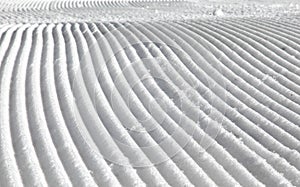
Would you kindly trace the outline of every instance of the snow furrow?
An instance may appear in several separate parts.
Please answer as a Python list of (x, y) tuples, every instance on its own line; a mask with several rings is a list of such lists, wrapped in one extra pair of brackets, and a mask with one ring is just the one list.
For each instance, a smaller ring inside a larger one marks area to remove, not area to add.
[[(71, 140), (65, 138), (68, 138), (68, 133), (65, 129), (65, 133), (59, 126), (66, 126), (60, 114), (60, 109), (58, 103), (55, 104), (56, 100), (47, 94), (56, 93), (50, 90), (52, 85), (53, 90), (54, 89), (55, 83), (55, 79), (60, 79), (61, 77), (60, 71), (56, 72), (53, 72), (56, 66), (62, 67), (66, 66), (66, 58), (65, 41), (62, 34), (61, 30), (58, 30), (62, 27), (56, 26), (53, 32), (53, 37), (55, 45), (54, 50), (52, 50), (52, 59), (46, 56), (44, 56), (45, 65), (50, 67), (42, 67), (41, 74), (47, 76), (48, 73), (53, 77), (52, 81), (45, 77), (43, 80), (47, 80), (48, 83), (44, 82), (43, 86), (49, 86), (47, 87), (42, 86), (45, 96), (50, 98), (45, 99), (44, 103), (46, 110), (45, 109), (46, 118), (50, 127), (53, 126), (57, 126), (59, 127), (55, 129), (50, 129), (50, 133), (52, 130), (52, 138), (56, 144), (58, 154), (59, 154), (66, 170), (73, 184), (77, 186), (95, 186), (94, 181), (88, 170), (82, 161), (78, 157), (74, 151), (69, 150), (71, 145)], [(51, 40), (46, 40), (46, 45), (48, 41), (51, 43)], [(52, 69), (52, 72), (49, 70), (47, 69)], [(57, 107), (55, 108), (52, 109), (51, 107)], [(51, 50), (46, 50), (50, 52)], [(46, 60), (49, 59), (49, 62)]]
[[(194, 169), (193, 170), (197, 169), (197, 167), (192, 166), (192, 168), (185, 167), (182, 163), (178, 163), (179, 160), (184, 160), (184, 156), (186, 160), (186, 164), (191, 164), (194, 162), (188, 161), (191, 159), (187, 157), (187, 155), (182, 152), (180, 146), (174, 142), (172, 142), (172, 138), (176, 139), (176, 135), (174, 138), (174, 134), (167, 135), (160, 127), (160, 125), (165, 126), (165, 124), (157, 124), (161, 121), (159, 121), (159, 116), (152, 114), (155, 120), (157, 121), (150, 121), (150, 123), (154, 123), (155, 127), (152, 132), (152, 129), (150, 133), (150, 134), (159, 145), (164, 149), (166, 149), (166, 152), (170, 154), (178, 152), (178, 153), (174, 159), (174, 161), (179, 168), (185, 172), (183, 173), (190, 173), (192, 172), (188, 170)], [(152, 111), (151, 110), (151, 109), (147, 111), (144, 110), (140, 103), (138, 103), (139, 99), (136, 99), (132, 100), (133, 104), (139, 108), (130, 108), (134, 113), (137, 119), (141, 119), (141, 115), (143, 115), (139, 112), (137, 111), (145, 111), (144, 115)], [(124, 44), (128, 47), (123, 46), (125, 51), (129, 50), (128, 58), (130, 58), (130, 56), (136, 56), (136, 57), (133, 57), (138, 61), (143, 60), (138, 58), (136, 55), (134, 51), (129, 51), (131, 50), (131, 46), (126, 42)], [(148, 101), (151, 101), (152, 98), (146, 95), (145, 94), (145, 98), (141, 100), (143, 104), (144, 103)], [(163, 165), (160, 163), (154, 163), (156, 167), (157, 167), (161, 170), (163, 169)], [(124, 65), (120, 64), (120, 66), (125, 66), (122, 68), (130, 67), (131, 64)], [(163, 142), (161, 142), (162, 137), (166, 137), (167, 140), (163, 140)], [(113, 34), (118, 34), (119, 37), (123, 37), (118, 33), (120, 32), (116, 33), (113, 32)], [(126, 40), (126, 38), (123, 38), (122, 41), (127, 41)], [(126, 70), (126, 75), (124, 76), (128, 76), (128, 72)], [(132, 59), (131, 61), (132, 63), (136, 60)], [(137, 85), (136, 89), (141, 86)], [(144, 92), (140, 90), (138, 93)], [(132, 68), (131, 71), (135, 71)], [(117, 56), (121, 55), (122, 54), (118, 54)], [(130, 78), (129, 80), (129, 85), (130, 83)], [(146, 107), (150, 107), (145, 105), (144, 105)], [(156, 105), (156, 107), (160, 107), (158, 106)], [(149, 130), (149, 126), (148, 124), (148, 128)], [(115, 30), (114, 28), (111, 29)], [(121, 53), (123, 50), (122, 48)], [(193, 180), (197, 180), (197, 177), (196, 179)], [(123, 94), (124, 96), (124, 91)], [(196, 184), (198, 183), (193, 183)]]
[(34, 33), (34, 40), (31, 52), (29, 59), (29, 63), (27, 68), (26, 87), (26, 101), (28, 116), (32, 137), (35, 147), (37, 153), (40, 161), (41, 166), (46, 176), (47, 182), (54, 185), (64, 185), (69, 186), (71, 185), (67, 174), (56, 151), (56, 149), (51, 137), (45, 117), (42, 98), (41, 94), (40, 79), (40, 67), (43, 43), (42, 32), (46, 25), (41, 25)]
[(23, 182), (20, 175), (17, 164), (13, 147), (11, 134), (9, 114), (9, 100), (10, 86), (11, 78), (15, 60), (17, 54), (10, 51), (17, 51), (20, 45), (22, 36), (24, 31), (28, 25), (24, 25), (17, 29), (20, 26), (16, 26), (9, 29), (5, 35), (7, 40), (6, 41), (10, 43), (8, 48), (4, 55), (3, 60), (1, 64), (0, 75), (0, 117), (1, 115), (0, 124), (0, 148), (0, 152), (1, 182), (1, 186), (21, 186)]
[[(238, 56), (235, 55), (233, 58), (239, 58), (239, 60), (243, 60), (248, 63), (239, 63), (239, 66), (250, 64), (247, 67), (248, 71), (251, 66), (261, 71), (263, 75), (261, 76), (261, 80), (266, 84), (270, 84), (271, 81), (272, 83), (272, 87), (278, 89), (279, 86), (281, 87), (284, 86), (287, 88), (279, 93), (284, 94), (284, 95), (292, 100), (298, 100), (297, 93), (297, 89), (295, 92), (291, 92), (291, 87), (296, 85), (295, 84), (287, 79), (279, 73), (275, 72), (270, 68), (262, 63), (258, 61), (253, 57), (246, 53), (246, 51), (242, 48), (233, 43), (230, 39), (231, 39), (230, 35), (227, 35), (228, 34), (222, 32), (221, 34), (216, 33), (214, 30), (210, 29), (211, 30), (207, 32), (211, 35), (215, 37), (219, 40), (224, 44), (230, 48), (230, 50), (234, 49), (234, 51)], [(202, 29), (206, 29), (202, 27), (196, 26)], [(210, 41), (214, 42), (214, 40), (210, 38)], [(234, 55), (233, 51), (232, 54), (230, 55)], [(278, 85), (279, 82), (281, 85)], [(227, 36), (227, 38), (223, 37)], [(227, 54), (228, 56), (231, 54)], [(238, 62), (237, 60), (236, 63)]]
[[(267, 43), (267, 40), (263, 38), (249, 32), (250, 29), (243, 27), (232, 22), (230, 23), (234, 26), (232, 26), (226, 22), (224, 22), (220, 24), (226, 28), (230, 28), (231, 33), (233, 33), (233, 35), (238, 36), (244, 41), (254, 47), (258, 50), (265, 56), (271, 60), (275, 62), (280, 66), (292, 73), (299, 75), (299, 69), (300, 68), (295, 65), (295, 61), (297, 62), (297, 60), (290, 58), (290, 56), (283, 56), (284, 52), (275, 47), (274, 45)], [(299, 80), (293, 80), (293, 81), (297, 82)], [(242, 37), (246, 35), (246, 38)], [(237, 35), (235, 34), (238, 33)]]
[(126, 7), (130, 6), (129, 2), (131, 1), (127, 0), (124, 1), (120, 0), (116, 1), (110, 0), (103, 0), (105, 1), (99, 0), (76, 0), (72, 1), (64, 0), (53, 0), (49, 1), (41, 0), (43, 1), (35, 0), (28, 0), (30, 1), (17, 2), (13, 2), (6, 4), (1, 3), (1, 10), (10, 11), (31, 11), (52, 10), (62, 10), (66, 9), (83, 8), (94, 8), (115, 7)]
[[(247, 31), (251, 31), (261, 37), (267, 39), (268, 42), (272, 43), (282, 50), (281, 51), (285, 52), (286, 53), (281, 53), (279, 52), (276, 54), (283, 55), (283, 58), (287, 58), (290, 62), (299, 67), (299, 64), (294, 62), (300, 59), (299, 52), (300, 48), (298, 43), (297, 45), (299, 35), (295, 37), (292, 36), (292, 34), (296, 34), (297, 33), (288, 32), (284, 32), (276, 27), (274, 29), (274, 25), (269, 25), (262, 23), (262, 21), (258, 23), (253, 20), (247, 20), (243, 19), (243, 23), (240, 25), (242, 25), (247, 28), (252, 28)], [(240, 20), (229, 20), (237, 23), (239, 23), (235, 21), (242, 21)], [(287, 53), (291, 55), (285, 55), (283, 54)], [(260, 32), (256, 32), (253, 30), (256, 30)], [(244, 24), (244, 22), (246, 23), (248, 24)], [(280, 50), (275, 50), (278, 51)]]
[(227, 186), (271, 186), (300, 186), (300, 22), (298, 4), (254, 5), (223, 4), (218, 2), (209, 3), (176, 0), (17, 0), (15, 1), (0, 1), (0, 186), (133, 186)]
[[(271, 108), (271, 109), (275, 108), (275, 111), (279, 109), (274, 107), (269, 107), (273, 105), (277, 105), (279, 104), (275, 103), (267, 97), (264, 96), (260, 93), (252, 88), (247, 87), (247, 84), (250, 83), (256, 86), (259, 90), (263, 86), (263, 82), (262, 84), (258, 78), (254, 83), (253, 78), (253, 77), (249, 78), (246, 76), (247, 72), (240, 70), (235, 70), (236, 69), (233, 65), (229, 66), (230, 70), (225, 72), (229, 72), (225, 76), (229, 77), (230, 81), (235, 83), (238, 87), (242, 88), (245, 91), (249, 93), (256, 93), (252, 95), (256, 97), (253, 97), (258, 100), (260, 104), (264, 104), (267, 108), (263, 107), (260, 105), (256, 106), (251, 103), (241, 100), (245, 105), (246, 103), (249, 107), (253, 108), (262, 115), (266, 116), (267, 114), (270, 115), (275, 115), (275, 118), (277, 114), (272, 113), (269, 108)], [(293, 124), (292, 124), (285, 120), (284, 123), (282, 121), (284, 120), (278, 121), (280, 118), (275, 121), (271, 121), (274, 123), (278, 125), (279, 126), (283, 126), (284, 129), (287, 129), (288, 132), (292, 134), (297, 138), (299, 137), (299, 134), (296, 132), (299, 131), (298, 127)], [(279, 103), (284, 106), (284, 103), (280, 100), (282, 100), (282, 98), (278, 98), (278, 96), (276, 92), (272, 92), (274, 93), (270, 94), (273, 100), (277, 100), (281, 101)], [(232, 69), (234, 72), (238, 72), (238, 76), (230, 78)], [(218, 55), (217, 57), (221, 59), (221, 61), (225, 62), (225, 60), (226, 60), (224, 56)], [(268, 113), (264, 114), (260, 111), (263, 111), (261, 110), (268, 111)], [(233, 106), (238, 109), (241, 107)], [(290, 112), (286, 110), (285, 110), (284, 112)], [(289, 115), (296, 115), (293, 113)], [(258, 123), (264, 123), (262, 122), (255, 122)], [(240, 76), (243, 79), (239, 79)], [(266, 89), (262, 90), (265, 92)], [(243, 82), (246, 81), (248, 82)], [(287, 124), (289, 125), (284, 125)]]
[(260, 26), (262, 26), (266, 27), (267, 30), (271, 30), (279, 35), (283, 36), (290, 39), (292, 41), (294, 40), (299, 41), (299, 33), (299, 27), (296, 26), (298, 25), (287, 23), (289, 22), (284, 22), (281, 20), (275, 21), (277, 20), (272, 20), (266, 19), (262, 20), (259, 22), (256, 19), (247, 19), (244, 21), (255, 23), (256, 26), (258, 22), (259, 24), (260, 22)]
[(239, 106), (238, 108), (240, 108)]
[[(140, 148), (135, 146), (129, 141), (132, 138), (126, 138), (126, 131), (123, 131), (123, 133), (116, 131), (117, 130), (112, 131), (113, 130), (110, 126), (111, 132), (113, 137), (115, 137), (117, 142), (123, 142), (122, 144), (118, 143), (120, 148), (124, 150), (124, 148), (128, 147), (128, 146), (133, 148), (133, 150), (128, 149), (129, 153), (134, 154), (134, 152), (138, 153)], [(140, 147), (144, 147), (145, 146), (151, 142), (151, 138), (150, 140), (148, 135), (142, 132), (140, 136), (138, 133), (132, 133), (131, 135), (132, 137)], [(134, 117), (127, 117), (126, 121), (119, 116), (119, 119), (125, 126), (126, 127), (128, 123), (136, 124), (139, 122), (135, 121)], [(143, 164), (144, 161), (145, 166), (150, 165), (148, 167), (152, 165), (151, 163), (147, 163), (147, 161), (141, 158), (144, 158), (140, 156), (140, 158), (135, 158), (137, 159), (141, 159), (143, 160), (136, 160), (139, 162), (133, 162), (133, 165), (137, 164), (137, 169), (139, 166), (139, 164)], [(177, 181), (179, 186), (182, 182), (184, 182), (185, 177), (181, 176), (181, 172), (178, 171), (175, 173), (179, 173), (179, 177), (178, 175), (177, 177), (179, 181)], [(167, 162), (163, 164), (167, 167), (169, 167), (174, 168), (174, 172), (176, 171), (176, 167), (172, 166), (172, 165), (169, 161), (165, 161)], [(155, 154), (158, 156), (161, 154), (165, 154), (160, 150), (158, 148), (154, 149), (160, 154)], [(138, 169), (137, 172), (142, 172), (144, 173), (148, 171), (144, 169), (142, 170), (141, 170)], [(101, 69), (102, 68), (106, 68), (104, 64), (99, 64)], [(110, 91), (108, 86), (108, 90), (104, 89), (104, 92)], [(93, 91), (95, 91), (97, 95), (96, 96), (99, 94), (97, 90), (97, 89)], [(155, 156), (155, 155), (148, 155), (149, 154), (148, 152), (147, 156), (151, 156)], [(145, 179), (145, 175), (143, 175), (142, 179)], [(169, 158), (165, 156), (164, 156), (164, 158)], [(172, 173), (168, 173), (169, 176)], [(174, 181), (174, 185), (176, 184)], [(114, 125), (114, 126), (118, 127), (115, 125)], [(122, 139), (119, 138), (123, 137), (122, 138)], [(167, 171), (167, 169), (164, 170)], [(165, 178), (168, 179), (168, 177)], [(122, 111), (125, 112), (127, 111)]]
[[(209, 165), (205, 166), (205, 164), (203, 167), (205, 171), (209, 174), (212, 174), (213, 173), (213, 175), (211, 175), (211, 177), (216, 179), (217, 177), (218, 179), (222, 178), (222, 175), (226, 176), (228, 174), (225, 174), (225, 175), (220, 172), (221, 176), (216, 176), (217, 173), (220, 173), (218, 172), (216, 173), (213, 169), (215, 168), (211, 166), (213, 165), (207, 166)], [(185, 86), (185, 88), (179, 85), (182, 84), (177, 81), (173, 82), (176, 83), (179, 88), (183, 90), (187, 88)], [(209, 116), (204, 116), (202, 117), (201, 117), (194, 122), (199, 122), (200, 118), (206, 119), (204, 118)], [(164, 66), (164, 64), (160, 65), (163, 66), (155, 69), (166, 69), (164, 67)], [(169, 77), (173, 80), (175, 80), (177, 79), (173, 77)], [(183, 148), (185, 149), (188, 148), (189, 145), (187, 145)], [(179, 126), (182, 125), (182, 122), (179, 122)], [(198, 159), (194, 157), (193, 157), (197, 162)], [(198, 162), (198, 165), (199, 163), (201, 167), (202, 165), (202, 164)], [(171, 54), (167, 54), (168, 57)], [(203, 142), (200, 142), (200, 146), (201, 144)], [(183, 101), (181, 102), (185, 102), (187, 101)], [(190, 152), (187, 153), (191, 154)], [(216, 182), (218, 183), (221, 181)], [(145, 33), (145, 31), (142, 32)], [(158, 39), (154, 40), (157, 41), (157, 40)], [(189, 150), (190, 149), (186, 150), (189, 151)], [(166, 72), (169, 73), (171, 72)], [(159, 75), (162, 76), (164, 75)], [(187, 111), (182, 111), (185, 112)], [(169, 68), (168, 70), (170, 70)], [(155, 70), (157, 71), (159, 70)], [(195, 125), (197, 125), (196, 123)], [(206, 136), (205, 134), (204, 136)], [(214, 156), (216, 156), (215, 154)], [(209, 167), (209, 171), (208, 169)], [(211, 171), (212, 173), (210, 173)], [(243, 180), (242, 178), (241, 180)], [(193, 117), (192, 118), (193, 120)], [(194, 119), (195, 121), (195, 118)]]
[[(97, 111), (99, 116), (104, 124), (108, 124), (109, 126), (105, 125), (107, 129), (115, 140), (121, 150), (125, 152), (124, 148), (132, 147), (136, 151), (127, 151), (132, 154), (130, 160), (135, 161), (131, 163), (135, 166), (135, 163), (144, 162), (149, 167), (141, 168), (137, 168), (137, 172), (146, 183), (152, 182), (154, 186), (155, 185), (159, 185), (160, 181), (162, 184), (164, 180), (156, 170), (156, 168), (153, 168), (151, 162), (145, 156), (140, 149), (135, 143), (123, 127), (118, 118), (113, 115), (114, 111), (110, 107), (109, 100), (105, 100), (106, 96), (97, 83), (92, 84), (88, 85), (86, 82), (91, 98), (97, 103), (95, 107)], [(100, 66), (101, 69), (107, 67), (103, 64), (100, 64), (104, 60), (102, 56), (103, 55), (99, 56), (101, 53), (100, 49), (96, 40), (92, 38), (91, 33), (86, 25), (81, 25), (87, 41), (94, 44), (91, 47), (89, 52), (91, 56), (93, 62), (99, 62), (99, 64), (95, 64)], [(87, 71), (88, 73), (83, 72), (86, 81), (93, 80), (97, 80), (97, 74), (93, 72)], [(83, 61), (84, 68), (90, 68), (95, 65), (90, 62)], [(149, 177), (150, 172), (152, 176), (153, 178)], [(121, 141), (124, 145), (120, 144)], [(107, 116), (111, 116), (108, 119)]]
[[(74, 105), (78, 105), (80, 114), (83, 120), (86, 127), (94, 140), (95, 143), (106, 160), (108, 158), (108, 162), (112, 163), (112, 169), (115, 173), (122, 185), (143, 185), (144, 183), (139, 177), (136, 172), (136, 170), (132, 168), (128, 159), (124, 154), (119, 149), (114, 141), (113, 137), (109, 135), (109, 133), (106, 129), (95, 110), (82, 76), (81, 64), (78, 63), (76, 68), (74, 70), (75, 75), (72, 77), (73, 83), (73, 91), (77, 91), (73, 94), (77, 94), (74, 98), (78, 98), (74, 104)], [(90, 59), (88, 48), (86, 45), (83, 49), (82, 45), (86, 44), (77, 24), (76, 23), (77, 27), (73, 25), (72, 29), (72, 33), (78, 46), (76, 50), (80, 53), (82, 58), (84, 54), (89, 56), (86, 56)], [(124, 163), (125, 165), (114, 164), (114, 162), (120, 163)], [(108, 144), (111, 146), (106, 147), (101, 145)], [(114, 160), (110, 160), (111, 157)], [(86, 54), (83, 53), (86, 52)]]
[[(77, 107), (74, 103), (72, 89), (71, 81), (73, 72), (77, 70), (74, 65), (78, 65), (75, 52), (77, 47), (70, 28), (72, 26), (69, 24), (65, 25), (62, 31), (66, 45), (67, 58), (67, 62), (69, 65), (61, 67), (61, 64), (59, 63), (55, 66), (55, 70), (60, 76), (60, 78), (55, 80), (59, 99), (62, 110), (68, 129), (79, 152), (90, 171), (92, 175), (96, 181), (98, 185), (107, 185), (120, 186), (120, 185), (117, 179), (113, 174), (108, 165), (92, 140), (88, 133), (86, 128), (85, 128)], [(62, 27), (63, 25), (57, 26)]]
[[(232, 165), (237, 163), (236, 162), (234, 159), (230, 158), (231, 157), (226, 151), (225, 153), (222, 149), (222, 148), (218, 150), (222, 152), (223, 157), (222, 159), (218, 158), (218, 155), (220, 154), (215, 154), (211, 153), (208, 149), (208, 152), (212, 154), (221, 164), (226, 166), (226, 165), (230, 163), (232, 168), (228, 169), (230, 168), (226, 168), (228, 172), (231, 169), (235, 170), (236, 169), (239, 171), (235, 174), (242, 174), (242, 176), (237, 177), (238, 179), (242, 181), (245, 180), (243, 184), (244, 185), (246, 185), (247, 182), (246, 182), (248, 178), (249, 180), (252, 177), (246, 174), (247, 178), (246, 180), (243, 176), (244, 172), (244, 168), (238, 166), (237, 168), (233, 167), (232, 166)], [(150, 32), (144, 29), (140, 31), (142, 31), (147, 35), (148, 35), (152, 41), (158, 41), (161, 43), (163, 43), (163, 41), (156, 37)], [(171, 49), (167, 49), (167, 51), (164, 50), (163, 55), (168, 56), (172, 53)], [(186, 71), (186, 68), (183, 66), (179, 65), (170, 64), (171, 66), (168, 67), (171, 67), (173, 65), (175, 66), (174, 68), (175, 70), (176, 66), (180, 66), (181, 67), (176, 67)], [(186, 72), (178, 71), (180, 72), (186, 74)], [(248, 184), (253, 185), (251, 182)], [(260, 185), (258, 184), (254, 185), (256, 186)], [(203, 142), (200, 142), (200, 146), (201, 144)], [(223, 159), (224, 157), (228, 159)], [(140, 25), (139, 28), (141, 29)], [(157, 51), (158, 53), (160, 52), (158, 51)], [(191, 79), (190, 80), (187, 81), (191, 81)], [(190, 78), (192, 77), (188, 77)]]
[[(284, 66), (284, 59), (280, 58), (277, 56), (272, 52), (265, 47), (259, 43), (251, 39), (251, 37), (255, 37), (252, 34), (250, 38), (244, 35), (241, 34), (245, 32), (240, 29), (237, 32), (235, 27), (230, 26), (226, 27), (227, 26), (221, 26), (224, 24), (217, 24), (213, 23), (214, 29), (217, 30), (222, 31), (222, 33), (226, 32), (232, 36), (234, 36), (236, 39), (231, 38), (232, 42), (238, 40), (238, 44), (240, 45), (246, 50), (253, 56), (258, 59), (262, 62), (267, 65), (275, 71), (282, 75), (283, 75), (294, 83), (294, 84), (299, 85), (299, 77), (297, 76), (297, 72), (291, 72), (290, 73), (289, 69)], [(295, 86), (294, 90), (295, 89), (299, 87), (300, 86)], [(251, 45), (249, 44), (253, 44), (253, 46)], [(291, 70), (295, 71), (295, 69)]]
[[(189, 53), (190, 53), (192, 53), (190, 52), (194, 50), (185, 50)], [(202, 64), (204, 65), (200, 65), (198, 66), (204, 67), (208, 65)], [(223, 137), (220, 137), (220, 135), (216, 137), (216, 141), (219, 137), (220, 139)], [(200, 75), (198, 73), (201, 73), (199, 72), (197, 73), (193, 73), (196, 74), (198, 74), (198, 79), (199, 77), (200, 79)], [(242, 155), (243, 154), (239, 154), (240, 160), (242, 157)], [(223, 144), (225, 143), (223, 138), (223, 141), (219, 142)], [(270, 167), (266, 165), (266, 168), (264, 169), (269, 168), (268, 171), (270, 168)], [(161, 30), (163, 30), (163, 28), (161, 27), (158, 28)], [(226, 146), (224, 147), (227, 147), (227, 151), (230, 147)], [(200, 60), (197, 61), (199, 62), (203, 62), (203, 60), (198, 61)], [(170, 32), (169, 31), (168, 35), (172, 34)], [(249, 165), (248, 165), (248, 167), (254, 167)], [(239, 144), (239, 146), (242, 146), (242, 144)], [(197, 53), (193, 53), (196, 55), (197, 55)], [(171, 37), (175, 37), (174, 35)], [(229, 110), (228, 108), (225, 110)], [(246, 160), (248, 159), (244, 159), (242, 160)], [(243, 163), (244, 165), (247, 163)], [(243, 155), (243, 156), (247, 156), (245, 155)], [(179, 40), (178, 37), (177, 39)], [(249, 156), (248, 154), (247, 157)], [(264, 176), (259, 176), (262, 177)], [(191, 55), (193, 54), (189, 54)], [(236, 142), (235, 140), (234, 142)]]
[[(278, 101), (281, 105), (278, 104), (273, 102), (267, 97), (263, 97), (263, 96), (260, 98), (257, 96), (262, 95), (258, 92), (257, 91), (255, 95), (254, 93), (255, 98), (262, 104), (263, 104), (271, 109), (275, 111), (282, 116), (286, 118), (283, 122), (280, 116), (278, 116), (272, 120), (272, 122), (280, 126), (284, 125), (283, 128), (285, 129), (293, 127), (293, 124), (287, 125), (284, 124), (286, 123), (290, 123), (286, 121), (286, 119), (290, 119), (291, 122), (298, 124), (298, 120), (297, 119), (298, 115), (295, 115), (295, 112), (298, 113), (297, 110), (298, 106), (290, 102), (289, 102), (285, 104), (281, 101), (282, 98), (274, 99)], [(291, 107), (290, 106), (294, 108), (291, 108), (297, 111), (290, 111), (289, 111), (284, 108), (281, 106), (282, 105), (288, 105), (287, 108)], [(294, 136), (299, 139), (299, 135), (296, 133)], [(294, 134), (294, 130), (292, 131), (287, 130), (292, 134)], [(273, 94), (273, 100), (276, 95), (277, 97), (277, 94)], [(258, 84), (256, 83), (255, 85), (261, 86), (263, 84)], [(295, 127), (296, 129), (297, 132), (298, 125)], [(269, 116), (269, 119), (272, 119), (271, 116)], [(259, 83), (259, 79), (257, 82)], [(276, 118), (280, 117), (279, 118), (279, 119)]]
[(16, 63), (14, 68), (12, 81), (11, 85), (12, 93), (10, 96), (10, 115), (11, 125), (15, 128), (11, 128), (12, 137), (15, 151), (15, 156), (17, 160), (20, 172), (25, 186), (33, 186), (46, 185), (46, 181), (42, 170), (41, 170), (39, 162), (36, 154), (34, 148), (31, 138), (27, 116), (26, 107), (25, 86), (26, 72), (29, 55), (31, 47), (32, 39), (32, 34), (33, 30), (38, 26), (34, 25), (27, 29), (24, 33), (23, 40), (22, 38), (23, 43), (20, 48), (18, 56), (16, 59)]
[[(294, 179), (298, 177), (295, 177), (299, 174), (295, 175), (297, 173), (294, 172), (293, 174), (293, 171), (291, 177), (294, 176)], [(216, 57), (219, 57), (221, 55), (216, 55)], [(223, 55), (222, 59), (226, 58), (224, 56)], [(208, 46), (207, 42), (205, 45), (206, 46)], [(210, 50), (211, 51), (213, 51), (211, 47)], [(224, 49), (221, 50), (224, 51)], [(240, 108), (238, 107), (237, 107), (238, 109)], [(221, 59), (220, 57), (219, 59)], [(243, 137), (242, 139), (244, 139)], [(183, 30), (183, 29), (182, 28), (182, 30)], [(202, 42), (201, 41), (201, 43), (202, 43)], [(215, 52), (214, 51), (214, 53), (215, 53)], [(231, 69), (232, 69), (232, 68), (231, 67)], [(234, 107), (234, 106), (233, 105), (233, 107)], [(285, 170), (284, 169), (284, 171), (285, 171)]]

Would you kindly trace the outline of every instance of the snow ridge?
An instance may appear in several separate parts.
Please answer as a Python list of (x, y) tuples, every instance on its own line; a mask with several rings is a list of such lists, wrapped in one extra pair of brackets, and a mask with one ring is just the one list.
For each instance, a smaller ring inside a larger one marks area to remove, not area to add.
[[(9, 24), (0, 26), (0, 186), (221, 186), (300, 186), (300, 71), (299, 18), (284, 16), (279, 19), (250, 17), (228, 17), (223, 15), (216, 19), (194, 19), (180, 20), (85, 22)], [(13, 15), (17, 12), (27, 13), (44, 10), (91, 8), (121, 8), (133, 6), (139, 7), (150, 2), (120, 1), (57, 1), (34, 1), (30, 0), (13, 5), (1, 2), (4, 17)]]

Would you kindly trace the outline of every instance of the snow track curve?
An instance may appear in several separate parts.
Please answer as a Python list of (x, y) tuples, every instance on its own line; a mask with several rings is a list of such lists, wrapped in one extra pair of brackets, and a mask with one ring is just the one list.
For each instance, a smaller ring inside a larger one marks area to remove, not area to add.
[[(300, 186), (300, 45), (299, 18), (297, 14), (283, 15), (278, 18), (250, 16), (227, 16), (217, 19), (210, 16), (201, 19), (192, 16), (187, 19), (180, 13), (182, 19), (170, 18), (173, 14), (159, 14), (169, 9), (169, 4), (181, 10), (180, 6), (190, 7), (192, 2), (172, 1), (142, 1), (56, 0), (50, 1), (22, 0), (18, 2), (0, 2), (0, 62), (0, 186), (228, 186)], [(142, 12), (145, 19), (130, 21), (130, 13), (119, 21), (96, 18), (96, 13), (102, 10), (112, 14), (115, 19), (120, 12), (136, 10)], [(68, 15), (65, 22), (46, 17), (55, 14)], [(158, 15), (154, 20), (145, 18), (154, 13)], [(29, 23), (20, 22), (20, 17), (27, 18)], [(91, 10), (87, 17), (83, 12)]]

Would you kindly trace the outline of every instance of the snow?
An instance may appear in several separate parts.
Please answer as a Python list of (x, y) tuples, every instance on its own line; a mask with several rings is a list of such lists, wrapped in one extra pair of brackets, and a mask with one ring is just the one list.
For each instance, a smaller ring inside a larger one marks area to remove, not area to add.
[(300, 186), (300, 88), (299, 1), (276, 1), (260, 2), (252, 0), (240, 2), (236, 1), (161, 1), (61, 0), (44, 1), (40, 0), (22, 0), (11, 2), (0, 1), (0, 186), (200, 186)]
[(215, 10), (214, 9), (213, 14), (215, 16), (224, 16), (224, 14), (221, 8), (219, 8)]

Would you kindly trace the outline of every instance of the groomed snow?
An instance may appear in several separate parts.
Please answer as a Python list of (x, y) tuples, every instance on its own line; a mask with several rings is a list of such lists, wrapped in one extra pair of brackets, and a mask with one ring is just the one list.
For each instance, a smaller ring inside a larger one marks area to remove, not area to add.
[(226, 3), (217, 1), (144, 1), (56, 0), (50, 1), (25, 0), (17, 2), (0, 2), (0, 186), (183, 186), (271, 186), (300, 186), (300, 42), (299, 3), (292, 1), (279, 3), (237, 2)]

